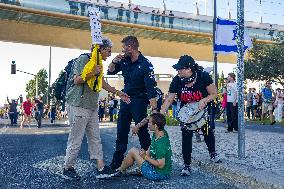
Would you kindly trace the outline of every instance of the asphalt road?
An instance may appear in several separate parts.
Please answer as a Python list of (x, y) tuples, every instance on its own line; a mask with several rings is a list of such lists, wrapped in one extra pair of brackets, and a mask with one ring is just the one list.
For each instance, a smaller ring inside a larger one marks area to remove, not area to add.
[[(0, 188), (16, 189), (33, 188), (51, 188), (55, 189), (62, 188), (97, 188), (95, 189), (106, 188), (124, 189), (131, 188), (167, 188), (188, 188), (209, 189), (213, 188), (220, 189), (231, 189), (244, 188), (244, 186), (236, 185), (233, 183), (228, 183), (210, 173), (204, 172), (193, 166), (193, 171), (191, 177), (182, 177), (178, 175), (182, 166), (175, 163), (173, 165), (174, 170), (171, 179), (160, 182), (154, 182), (144, 179), (143, 177), (131, 176), (119, 178), (115, 178), (108, 180), (95, 180), (96, 171), (94, 167), (95, 163), (88, 160), (88, 152), (86, 138), (84, 138), (76, 168), (82, 177), (82, 181), (71, 181), (63, 179), (60, 175), (62, 168), (68, 134), (58, 131), (67, 129), (60, 125), (51, 135), (47, 133), (45, 127), (39, 130), (35, 129), (36, 132), (28, 132), (31, 134), (18, 134), (12, 133), (0, 132)], [(110, 162), (115, 145), (116, 131), (115, 127), (101, 128), (101, 134), (105, 159), (108, 164)], [(138, 146), (137, 140), (130, 141), (129, 147)], [(0, 131), (3, 130), (3, 126), (0, 126)], [(57, 130), (59, 134), (54, 134)]]

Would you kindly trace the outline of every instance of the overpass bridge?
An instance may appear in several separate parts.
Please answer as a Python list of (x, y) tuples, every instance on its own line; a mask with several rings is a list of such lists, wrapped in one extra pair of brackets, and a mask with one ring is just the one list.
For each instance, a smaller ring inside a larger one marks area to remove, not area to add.
[[(125, 4), (123, 9), (118, 7), (118, 3), (109, 5), (103, 4), (91, 4), (74, 1), (64, 0), (0, 0), (0, 41), (7, 41), (59, 47), (83, 49), (89, 49), (91, 44), (89, 21), (87, 14), (87, 6), (96, 6), (101, 9), (102, 27), (102, 33), (113, 40), (114, 44), (113, 52), (121, 52), (121, 39), (127, 35), (134, 35), (138, 37), (140, 41), (141, 50), (146, 56), (173, 58), (177, 58), (184, 54), (191, 54), (196, 60), (207, 61), (213, 61), (212, 46), (212, 17), (188, 15), (184, 17), (173, 16), (159, 15), (159, 22), (157, 22), (158, 15), (153, 15), (149, 12), (138, 12), (132, 11), (133, 7), (130, 10)], [(250, 36), (264, 42), (270, 42), (272, 29), (270, 24), (261, 24), (253, 22), (245, 22), (246, 30)], [(225, 56), (219, 56), (219, 62), (236, 63), (236, 56), (232, 55), (227, 55)], [(273, 29), (277, 31), (284, 31), (284, 26), (273, 25)], [(118, 10), (122, 10), (124, 16), (118, 16)], [(135, 14), (139, 17), (134, 19)], [(181, 15), (181, 13), (177, 14), (174, 12), (175, 15)], [(154, 22), (150, 19), (154, 17)], [(144, 7), (140, 7), (142, 11)]]

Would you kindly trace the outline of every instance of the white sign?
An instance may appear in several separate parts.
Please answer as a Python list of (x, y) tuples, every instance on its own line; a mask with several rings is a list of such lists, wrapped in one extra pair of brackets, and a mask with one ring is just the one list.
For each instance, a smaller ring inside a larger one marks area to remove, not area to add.
[(91, 35), (92, 37), (92, 44), (102, 44), (102, 39), (101, 26), (100, 13), (98, 9), (94, 7), (89, 7), (88, 10), (90, 18)]

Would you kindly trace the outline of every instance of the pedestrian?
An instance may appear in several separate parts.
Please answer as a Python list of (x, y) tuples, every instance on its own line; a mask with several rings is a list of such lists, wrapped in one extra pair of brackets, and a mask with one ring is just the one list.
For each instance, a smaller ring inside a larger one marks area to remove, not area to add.
[[(117, 132), (116, 149), (114, 153), (112, 161), (110, 165), (111, 169), (114, 170), (118, 168), (123, 160), (125, 151), (127, 150), (128, 136), (132, 119), (133, 119), (136, 125), (138, 123), (147, 116), (147, 109), (149, 101), (153, 111), (157, 111), (156, 88), (156, 83), (154, 75), (154, 70), (153, 66), (147, 58), (145, 58), (139, 50), (139, 43), (137, 38), (133, 36), (126, 36), (122, 41), (122, 52), (125, 54), (120, 54), (116, 56), (110, 64), (108, 70), (108, 75), (112, 75), (116, 74), (121, 71), (124, 78), (124, 87), (123, 91), (130, 96), (131, 102), (128, 104), (122, 101), (120, 103), (120, 109), (118, 117), (117, 128)], [(143, 149), (147, 151), (151, 143), (150, 134), (149, 136), (147, 125), (146, 125), (140, 129), (138, 135), (141, 147)]]
[(138, 19), (138, 15), (141, 11), (141, 10), (138, 6), (138, 5), (133, 9), (134, 13), (134, 23), (136, 24)]
[(273, 121), (273, 95), (274, 93), (271, 86), (272, 83), (269, 81), (267, 81), (265, 85), (265, 88), (262, 89), (262, 101), (263, 99), (262, 106), (262, 111), (261, 120), (263, 125), (265, 124), (264, 120), (265, 116), (267, 113), (268, 112), (270, 119), (270, 125), (272, 125), (276, 123), (274, 119)]
[(122, 3), (121, 5), (118, 9), (117, 18), (118, 21), (122, 22), (123, 15), (124, 9), (124, 7)]
[(105, 102), (103, 98), (102, 97), (99, 101), (99, 114), (98, 112), (99, 116), (99, 122), (102, 122), (105, 115), (105, 109), (106, 107)]
[(172, 109), (172, 116), (173, 118), (177, 118), (177, 114), (178, 112), (177, 107), (177, 103), (178, 99), (177, 96), (176, 96), (171, 105)]
[(54, 104), (52, 107), (51, 105), (50, 114), (50, 119), (51, 123), (55, 124), (56, 114), (56, 108)]
[(31, 121), (31, 115), (33, 106), (31, 102), (29, 97), (27, 95), (26, 99), (27, 100), (23, 102), (22, 105), (23, 115), (23, 119), (21, 123), (20, 128), (24, 128), (23, 127), (27, 120), (28, 124), (29, 128), (30, 127)]
[[(68, 139), (65, 159), (64, 161), (63, 176), (69, 179), (80, 180), (80, 177), (74, 168), (75, 163), (79, 152), (84, 135), (86, 133), (88, 143), (88, 147), (90, 155), (90, 159), (96, 161), (96, 167), (99, 174), (108, 172), (108, 170), (105, 166), (103, 159), (103, 154), (98, 119), (98, 102), (99, 92), (95, 92), (93, 89), (97, 87), (97, 85), (90, 86), (84, 83), (94, 80), (96, 81), (97, 75), (102, 74), (102, 66), (96, 64), (96, 66), (88, 73), (82, 72), (90, 60), (91, 56), (90, 54), (83, 54), (78, 57), (73, 66), (71, 79), (69, 78), (73, 85), (67, 89), (66, 96), (66, 101), (68, 105), (68, 115), (70, 126), (70, 131)], [(101, 58), (100, 62), (107, 59), (111, 54), (112, 42), (108, 39), (103, 39), (101, 45), (99, 45), (98, 53)], [(124, 93), (115, 89), (115, 88), (108, 85), (102, 77), (101, 84), (102, 88), (109, 92), (116, 94), (128, 103), (128, 96)], [(95, 49), (92, 56), (97, 54), (96, 49)], [(95, 57), (92, 59), (97, 60)]]
[(274, 104), (275, 108), (275, 120), (276, 122), (280, 122), (282, 121), (283, 107), (283, 102), (284, 94), (280, 88), (279, 87), (276, 91), (276, 99)]
[(249, 90), (246, 96), (245, 97), (246, 103), (247, 101), (246, 106), (246, 110), (248, 119), (250, 119), (254, 117), (253, 112), (253, 101), (252, 103), (253, 99), (253, 95), (252, 90), (250, 87)]
[(166, 13), (164, 10), (161, 15), (161, 27), (165, 27), (165, 25)]
[[(177, 70), (178, 74), (174, 77), (170, 85), (169, 89), (169, 93), (163, 104), (160, 112), (164, 114), (170, 106), (175, 98), (176, 94), (181, 103), (181, 108), (186, 105), (190, 105), (190, 104), (195, 102), (199, 102), (199, 109), (201, 110), (209, 107), (207, 105), (217, 97), (217, 90), (209, 73), (203, 71), (203, 68), (198, 65), (191, 56), (184, 55), (179, 58), (179, 62), (172, 67)], [(192, 144), (193, 130), (188, 129), (185, 123), (181, 122), (180, 126), (182, 131), (182, 151), (184, 163), (184, 166), (181, 172), (181, 176), (189, 176), (191, 172), (191, 162)], [(204, 140), (208, 148), (210, 158), (211, 162), (220, 163), (221, 161), (218, 156), (215, 149), (215, 138), (213, 128), (210, 127), (209, 116), (206, 116), (207, 121), (201, 128), (204, 136)], [(191, 128), (191, 125), (187, 126)]]
[(44, 109), (44, 104), (42, 100), (42, 98), (40, 95), (38, 99), (35, 99), (35, 100), (37, 111), (38, 112), (36, 118), (37, 123), (37, 127), (40, 128), (42, 124), (43, 113)]
[(226, 79), (226, 83), (223, 88), (222, 91), (221, 96), (222, 94), (222, 99), (221, 106), (223, 110), (222, 109), (223, 114), (222, 112), (223, 116), (223, 123), (226, 123), (227, 121), (227, 111), (226, 113), (227, 109), (227, 81)]
[(152, 10), (151, 17), (151, 25), (154, 26), (155, 16), (155, 10)]
[(169, 28), (173, 28), (174, 16), (173, 12), (171, 11), (170, 10), (169, 17)]
[(258, 106), (258, 97), (259, 99), (257, 92), (256, 94), (256, 89), (254, 88), (252, 88), (252, 102), (253, 116), (253, 120), (255, 120), (257, 116), (259, 116), (257, 112)]
[(109, 107), (109, 112), (110, 122), (113, 122), (114, 118), (114, 99), (115, 97), (114, 96), (110, 96)]
[(81, 14), (81, 16), (85, 16), (86, 4), (85, 2), (80, 2)]
[(17, 125), (18, 112), (17, 110), (18, 100), (12, 99), (12, 101), (11, 103), (9, 99), (7, 95), (7, 101), (9, 105), (9, 117), (11, 121), (11, 125), (14, 126), (12, 125)]
[(169, 137), (167, 132), (164, 128), (166, 121), (165, 116), (159, 113), (154, 113), (150, 115), (148, 123), (149, 123), (149, 128), (153, 133), (151, 144), (148, 150), (140, 150), (136, 148), (131, 148), (128, 152), (121, 165), (117, 170), (113, 171), (113, 173), (99, 176), (96, 178), (104, 178), (114, 176), (121, 176), (125, 174), (126, 170), (130, 167), (134, 165), (134, 162), (136, 162), (143, 176), (150, 180), (157, 181), (164, 180), (169, 178), (172, 170), (172, 152)]
[(159, 27), (160, 17), (161, 17), (160, 12), (159, 10), (158, 10), (155, 16), (156, 26)]
[(107, 20), (109, 19), (108, 15), (108, 11), (109, 7), (107, 3), (106, 5), (102, 5), (102, 11), (104, 14), (104, 19), (108, 19)]
[(128, 4), (128, 9), (126, 9), (126, 13), (127, 23), (130, 23), (131, 15), (131, 4)]
[(238, 131), (238, 112), (237, 93), (237, 85), (235, 81), (236, 79), (236, 77), (234, 73), (229, 73), (227, 78), (228, 82), (227, 87), (227, 121), (228, 127), (226, 133), (229, 133), (235, 131), (233, 130)]

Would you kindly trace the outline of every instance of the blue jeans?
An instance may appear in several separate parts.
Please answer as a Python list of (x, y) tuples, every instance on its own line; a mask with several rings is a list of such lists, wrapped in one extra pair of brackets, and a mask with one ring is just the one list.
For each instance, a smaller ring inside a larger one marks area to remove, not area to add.
[[(128, 104), (122, 101), (121, 100), (121, 105), (118, 118), (117, 127), (117, 131), (116, 148), (111, 165), (112, 169), (117, 169), (121, 164), (124, 158), (124, 153), (126, 152), (128, 143), (128, 135), (130, 131), (130, 127), (132, 119), (134, 120), (135, 124), (137, 124), (141, 121), (146, 117), (147, 117), (147, 107), (149, 102), (147, 98), (131, 98), (131, 102)], [(148, 131), (148, 125), (145, 125), (139, 129), (138, 135), (140, 144), (142, 146), (140, 147), (147, 151), (151, 143), (151, 140), (150, 135)]]
[(150, 163), (146, 161), (145, 160), (141, 166), (141, 169), (142, 175), (148, 179), (153, 181), (157, 181), (164, 180), (169, 178), (169, 176), (163, 175), (156, 171), (153, 165), (149, 164)]
[(176, 118), (178, 113), (177, 109), (177, 105), (172, 105), (172, 114), (174, 118)]

